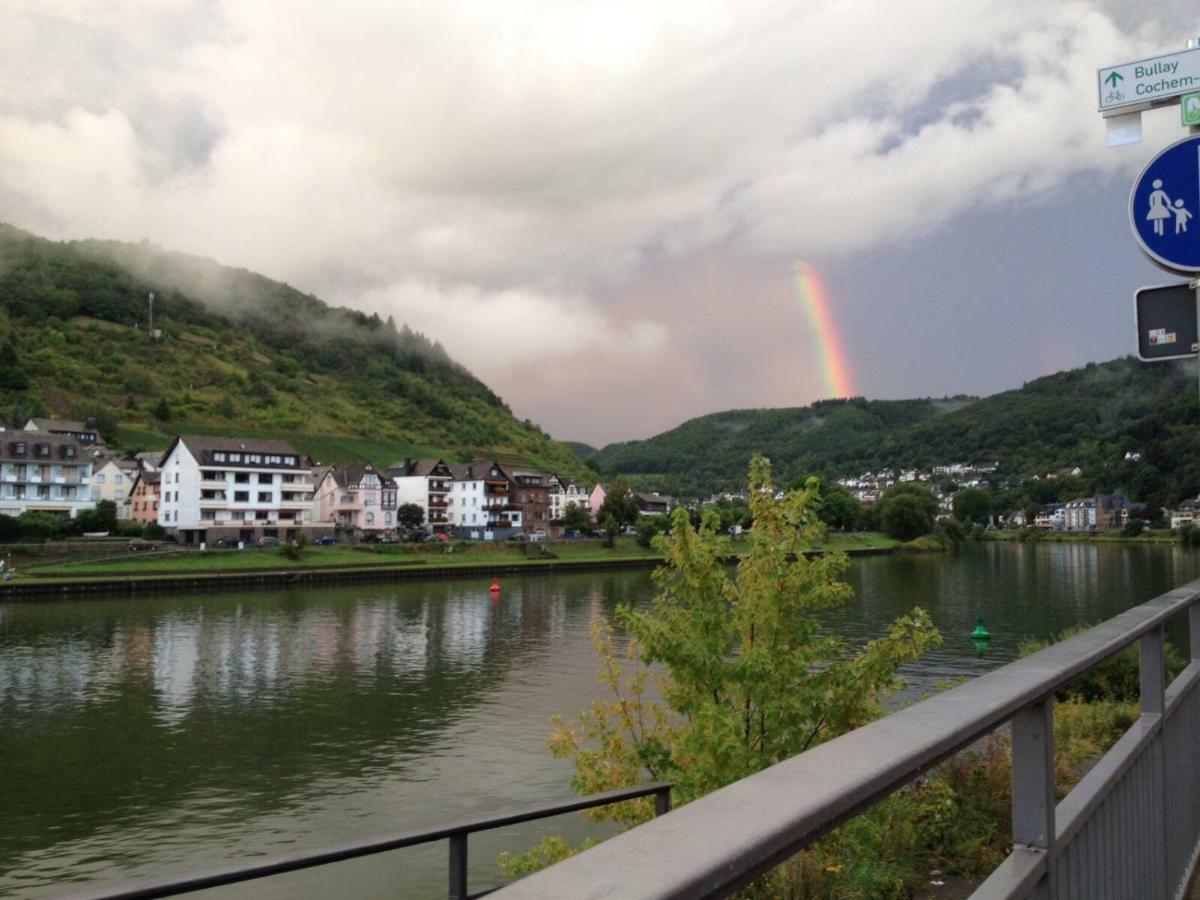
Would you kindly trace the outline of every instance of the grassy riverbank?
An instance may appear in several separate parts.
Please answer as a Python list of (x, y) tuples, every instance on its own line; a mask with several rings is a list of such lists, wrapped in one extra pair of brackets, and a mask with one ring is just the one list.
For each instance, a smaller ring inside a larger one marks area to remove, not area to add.
[(1035, 531), (989, 531), (982, 536), (982, 540), (1031, 542), (1153, 544), (1178, 544), (1180, 540), (1178, 533), (1164, 530), (1144, 532), (1138, 535), (1126, 535), (1119, 531), (1087, 532), (1058, 532), (1037, 530)]
[[(17, 568), (14, 581), (18, 582), (143, 577), (234, 574), (239, 573), (355, 569), (365, 567), (413, 566), (431, 570), (447, 567), (513, 565), (541, 566), (548, 563), (639, 562), (660, 558), (631, 538), (619, 538), (610, 549), (601, 540), (565, 541), (538, 544), (457, 542), (451, 543), (307, 546), (294, 559), (285, 548), (193, 551), (187, 550), (134, 554), (125, 557), (82, 561), (62, 560), (42, 562)], [(831, 535), (822, 547), (849, 552), (893, 549), (897, 542), (880, 534)], [(747, 540), (732, 541), (731, 550), (738, 555), (748, 548)]]

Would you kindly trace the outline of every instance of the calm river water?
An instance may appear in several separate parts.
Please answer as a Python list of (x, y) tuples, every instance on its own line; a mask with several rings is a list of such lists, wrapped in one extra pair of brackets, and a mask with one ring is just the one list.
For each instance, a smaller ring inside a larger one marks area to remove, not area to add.
[[(508, 579), (498, 603), (487, 594), (489, 579), (259, 593), (0, 605), (0, 897), (49, 897), (128, 880), (179, 873), (422, 826), (570, 795), (570, 764), (552, 760), (544, 748), (550, 715), (576, 712), (598, 694), (588, 620), (624, 601), (643, 603), (653, 593), (648, 572), (630, 572)], [(1165, 546), (1128, 546), (984, 544), (953, 554), (869, 557), (850, 564), (856, 600), (828, 617), (830, 627), (858, 642), (875, 636), (889, 620), (917, 604), (926, 606), (946, 637), (944, 646), (907, 670), (913, 696), (1010, 661), (1024, 636), (1046, 636), (1073, 624), (1098, 621), (1200, 575), (1200, 552)], [(207, 894), (225, 897), (445, 897), (446, 848), (442, 843)], [(581, 837), (591, 826), (574, 816), (472, 837), (472, 886), (495, 884), (497, 852), (522, 848), (546, 832)], [(966, 636), (982, 611), (995, 637), (987, 655), (980, 659)]]

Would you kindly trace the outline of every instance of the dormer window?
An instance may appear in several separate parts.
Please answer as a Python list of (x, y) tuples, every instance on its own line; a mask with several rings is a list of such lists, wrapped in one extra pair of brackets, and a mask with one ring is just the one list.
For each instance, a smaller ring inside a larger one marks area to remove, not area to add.
[(18, 442), (13, 444), (13, 453), (17, 456), (26, 456), (28, 451), (27, 444), (23, 442)]
[(50, 446), (47, 444), (41, 443), (35, 445), (35, 453), (38, 457), (47, 458), (50, 456)]
[(242, 460), (242, 453), (229, 453), (229, 461), (235, 463), (240, 463)]
[(227, 454), (222, 451), (217, 451), (212, 454), (213, 462), (225, 462), (227, 458)]

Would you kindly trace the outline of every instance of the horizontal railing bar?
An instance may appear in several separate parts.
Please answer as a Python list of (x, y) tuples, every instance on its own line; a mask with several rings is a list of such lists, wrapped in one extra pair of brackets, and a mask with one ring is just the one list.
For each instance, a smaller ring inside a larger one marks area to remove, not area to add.
[(1029, 894), (1046, 871), (1046, 855), (1044, 851), (1018, 847), (1012, 852), (970, 896), (970, 900), (1004, 900)]
[(497, 896), (512, 898), (654, 898), (722, 896), (739, 887), (927, 770), (1011, 719), (1017, 711), (1046, 696), (1184, 610), (1200, 598), (1200, 581), (1195, 581), (1122, 613), (1072, 638), (892, 714), (743, 779), (502, 889)]
[(1162, 730), (1164, 717), (1159, 714), (1142, 714), (1113, 745), (1056, 807), (1056, 829), (1055, 846), (1061, 850), (1071, 839), (1149, 745)]
[(122, 888), (98, 890), (77, 895), (77, 900), (144, 900), (181, 894), (353, 859), (466, 834), (470, 834), (535, 820), (669, 792), (673, 785), (667, 782), (655, 783), (613, 790), (576, 798), (389, 836), (350, 842), (321, 850), (301, 852), (255, 864), (246, 864), (193, 875), (157, 880)]

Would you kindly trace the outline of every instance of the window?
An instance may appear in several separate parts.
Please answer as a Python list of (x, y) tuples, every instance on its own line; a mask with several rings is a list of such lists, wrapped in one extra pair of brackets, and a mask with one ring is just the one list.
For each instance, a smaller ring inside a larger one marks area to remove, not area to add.
[(114, 484), (123, 485), (124, 481), (124, 477), (123, 474), (114, 474)]
[(228, 458), (230, 462), (239, 463), (242, 461), (242, 453), (229, 453)]
[(97, 474), (95, 477), (95, 482), (98, 484), (106, 484), (106, 476), (103, 474)]
[(269, 474), (259, 473), (257, 476), (257, 482), (260, 484), (274, 484), (274, 474)]
[(386, 526), (392, 526), (392, 514), (390, 512), (386, 513), (384, 518)]
[(297, 457), (290, 455), (285, 458), (286, 465), (293, 466), (297, 464)]
[(235, 502), (248, 502), (249, 498), (249, 491), (235, 491), (234, 496)]
[(39, 457), (50, 457), (50, 446), (47, 444), (35, 444), (35, 454)]
[(254, 453), (256, 454), (246, 454), (246, 461), (250, 463), (261, 464), (262, 458), (261, 454)]
[(365, 517), (365, 521), (367, 526), (374, 526), (374, 512), (367, 512)]
[(13, 445), (14, 456), (23, 456), (27, 455), (27, 444), (23, 442), (18, 442)]
[(268, 503), (272, 502), (272, 496), (271, 492), (258, 492), (257, 498), (258, 496), (257, 502), (264, 503)]
[(248, 473), (235, 473), (235, 482), (239, 484), (248, 484), (250, 480), (250, 477)]
[(225, 462), (227, 457), (226, 453), (218, 451), (213, 453), (212, 456), (214, 462)]

